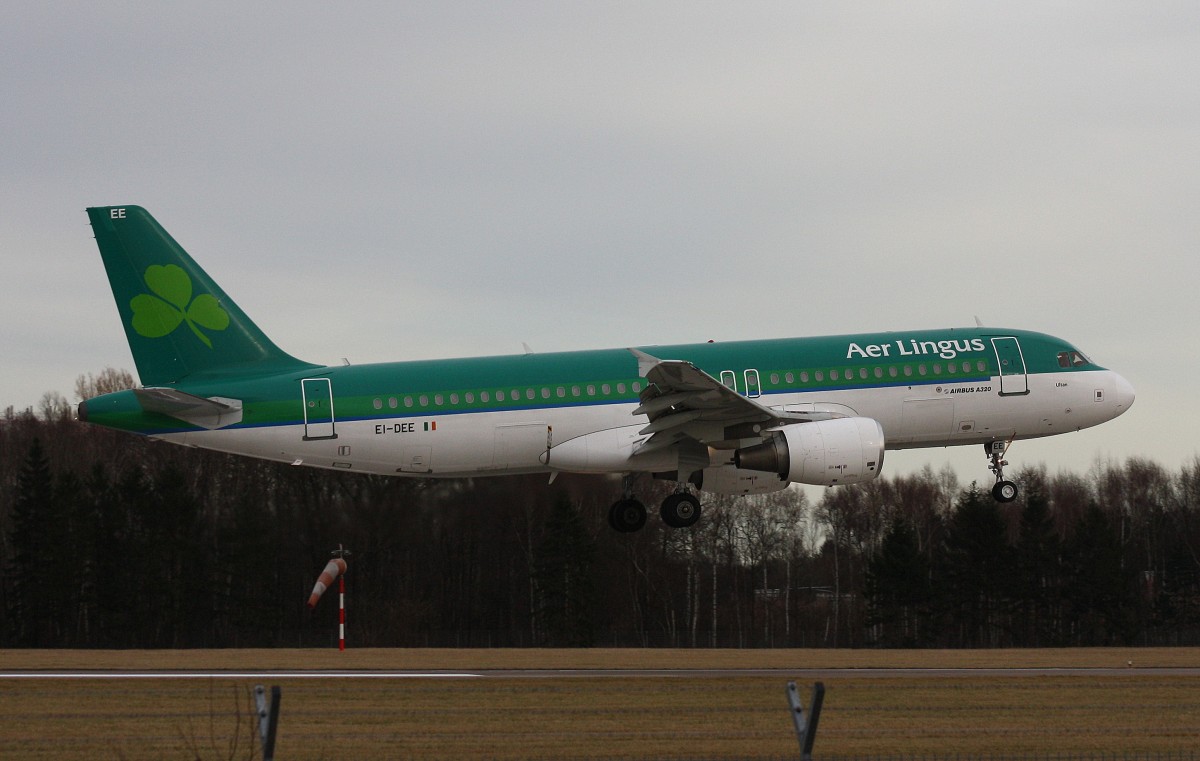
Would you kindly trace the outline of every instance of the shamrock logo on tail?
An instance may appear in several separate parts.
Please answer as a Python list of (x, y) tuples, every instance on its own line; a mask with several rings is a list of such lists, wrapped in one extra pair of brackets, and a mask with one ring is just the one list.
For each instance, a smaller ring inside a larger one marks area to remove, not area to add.
[(149, 338), (158, 338), (168, 335), (185, 322), (197, 337), (209, 348), (213, 348), (211, 340), (200, 328), (219, 331), (228, 328), (230, 318), (217, 299), (210, 294), (201, 294), (192, 299), (192, 280), (180, 266), (172, 265), (152, 265), (145, 271), (144, 280), (154, 295), (144, 293), (134, 297), (129, 304), (133, 310), (132, 326), (139, 335)]

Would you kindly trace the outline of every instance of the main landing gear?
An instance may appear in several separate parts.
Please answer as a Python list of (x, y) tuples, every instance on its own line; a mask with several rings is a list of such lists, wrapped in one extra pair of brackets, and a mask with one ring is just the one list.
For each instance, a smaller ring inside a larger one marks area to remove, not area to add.
[(664, 523), (673, 528), (686, 528), (692, 526), (699, 520), (701, 513), (701, 506), (698, 498), (687, 492), (680, 491), (672, 494), (663, 500), (660, 509), (660, 515)]
[(631, 496), (617, 501), (610, 507), (609, 516), (609, 521), (612, 528), (621, 533), (630, 533), (638, 531), (646, 524), (647, 512), (643, 503)]
[[(644, 527), (647, 517), (646, 506), (632, 495), (632, 487), (633, 477), (627, 476), (625, 481), (624, 496), (610, 507), (609, 516), (610, 525), (618, 532), (627, 533), (635, 532)], [(664, 523), (671, 528), (686, 528), (695, 524), (699, 519), (702, 511), (699, 500), (693, 495), (685, 491), (677, 491), (663, 500), (660, 509), (660, 515)]]
[(992, 489), (992, 496), (997, 502), (1004, 503), (1012, 502), (1018, 495), (1018, 487), (1014, 482), (1004, 479), (1003, 468), (1009, 464), (1003, 459), (1011, 442), (1001, 442), (997, 441), (984, 444), (985, 452), (990, 460), (989, 469), (995, 474), (996, 482)]

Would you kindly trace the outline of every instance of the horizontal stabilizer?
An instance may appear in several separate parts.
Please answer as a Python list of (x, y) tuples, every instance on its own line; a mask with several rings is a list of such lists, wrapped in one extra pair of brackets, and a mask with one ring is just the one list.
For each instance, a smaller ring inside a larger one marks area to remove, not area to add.
[(160, 413), (209, 430), (218, 429), (241, 422), (243, 415), (242, 404), (240, 400), (219, 397), (205, 398), (168, 388), (144, 388), (133, 390), (144, 411)]

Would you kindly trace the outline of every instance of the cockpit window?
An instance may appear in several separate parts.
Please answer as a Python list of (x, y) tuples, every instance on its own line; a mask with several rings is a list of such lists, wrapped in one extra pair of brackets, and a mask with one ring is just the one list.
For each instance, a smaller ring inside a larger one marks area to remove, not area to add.
[(1059, 367), (1066, 368), (1079, 367), (1090, 363), (1087, 357), (1080, 352), (1075, 350), (1058, 352), (1057, 356)]

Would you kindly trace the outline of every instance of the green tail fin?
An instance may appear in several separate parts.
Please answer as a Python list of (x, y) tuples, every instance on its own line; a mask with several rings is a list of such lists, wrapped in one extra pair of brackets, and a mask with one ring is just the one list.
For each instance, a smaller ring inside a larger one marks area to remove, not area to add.
[(91, 223), (142, 384), (146, 386), (168, 385), (198, 374), (254, 374), (279, 372), (314, 367), (283, 352), (265, 335), (143, 207), (134, 206), (87, 208)]

